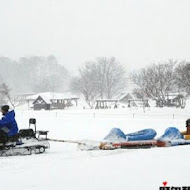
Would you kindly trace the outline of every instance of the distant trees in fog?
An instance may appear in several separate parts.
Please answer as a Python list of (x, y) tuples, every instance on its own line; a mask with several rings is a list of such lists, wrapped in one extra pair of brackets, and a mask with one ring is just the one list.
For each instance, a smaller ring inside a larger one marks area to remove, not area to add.
[(1, 97), (2, 97), (4, 101), (8, 101), (14, 108), (14, 105), (11, 99), (11, 97), (10, 93), (11, 89), (9, 88), (7, 84), (3, 83), (0, 85), (0, 91)]
[(110, 99), (112, 98), (126, 88), (126, 75), (124, 67), (118, 62), (116, 60), (114, 57), (100, 57), (93, 61), (87, 62), (79, 69), (79, 75), (78, 77), (74, 77), (71, 83), (71, 87), (72, 91), (76, 92), (81, 93), (84, 95), (86, 101), (91, 108), (94, 104), (96, 99), (100, 98), (101, 99)]
[[(170, 60), (162, 62), (151, 64), (141, 69), (135, 71), (130, 74), (130, 79), (133, 84), (133, 92), (141, 99), (151, 99), (156, 100), (163, 103), (163, 105), (167, 105), (167, 94), (171, 92), (181, 92), (186, 93), (186, 97), (190, 95), (190, 63), (185, 61), (179, 62), (175, 60)], [(72, 91), (82, 93), (84, 96), (87, 103), (92, 107), (97, 99), (110, 99), (117, 95), (125, 89), (126, 89), (126, 80), (127, 76), (123, 67), (118, 63), (114, 57), (108, 58), (101, 57), (96, 59), (95, 61), (87, 62), (79, 69), (79, 77), (74, 77), (71, 83), (71, 87)]]
[(0, 105), (7, 104), (7, 103), (13, 107), (11, 108), (14, 108), (26, 102), (22, 100), (24, 99), (21, 99), (18, 97), (12, 95), (12, 91), (9, 86), (5, 83), (1, 83), (3, 84), (0, 84)]
[(170, 61), (162, 63), (156, 64), (152, 64), (148, 66), (137, 71), (134, 71), (131, 75), (131, 79), (132, 81), (135, 85), (134, 91), (139, 97), (143, 98), (147, 97), (155, 100), (161, 100), (164, 102), (166, 101), (165, 98), (166, 93), (173, 91), (175, 87), (175, 80), (174, 67), (176, 63), (175, 61), (170, 60)]
[(190, 63), (189, 63), (185, 61), (179, 62), (172, 60), (168, 60), (170, 61), (163, 62), (161, 63), (148, 65), (148, 66), (139, 70), (134, 71), (131, 75), (131, 79), (133, 83), (135, 85), (134, 89), (134, 93), (138, 95), (138, 97), (144, 98), (147, 97), (155, 100), (162, 101), (164, 104), (166, 101), (166, 97), (167, 93), (174, 92), (184, 92), (188, 95), (190, 95)]
[[(44, 57), (40, 56), (34, 56), (32, 57), (22, 57), (17, 61), (4, 57), (0, 57), (0, 104), (4, 104), (7, 99), (14, 108), (15, 102), (11, 97), (12, 93), (42, 92), (49, 91), (63, 91), (69, 88), (74, 92), (82, 94), (90, 107), (93, 107), (96, 100), (99, 99), (111, 99), (127, 88), (126, 81), (128, 77), (124, 67), (113, 57), (100, 57), (92, 61), (87, 62), (82, 65), (78, 71), (78, 76), (72, 78), (64, 66), (59, 64), (56, 58), (53, 56)], [(184, 61), (180, 61), (169, 60), (155, 64), (151, 64), (141, 69), (133, 71), (130, 75), (130, 79), (133, 84), (133, 91), (139, 98), (143, 99), (148, 98), (164, 102), (166, 101), (166, 94), (170, 92), (184, 92), (188, 95), (190, 95), (190, 62)]]
[(4, 92), (3, 85), (2, 83), (0, 86), (0, 105), (6, 104), (7, 100)]
[(190, 62), (183, 61), (176, 67), (175, 72), (175, 82), (179, 90), (180, 89), (182, 91), (186, 92), (189, 96), (190, 94)]
[(13, 92), (22, 93), (31, 92), (54, 91), (63, 91), (68, 85), (69, 74), (65, 67), (59, 64), (54, 56), (43, 57), (41, 56), (35, 56), (31, 57), (23, 57), (19, 59), (19, 61), (12, 60), (9, 58), (4, 57), (0, 57), (0, 78), (1, 82), (3, 82), (9, 85)]

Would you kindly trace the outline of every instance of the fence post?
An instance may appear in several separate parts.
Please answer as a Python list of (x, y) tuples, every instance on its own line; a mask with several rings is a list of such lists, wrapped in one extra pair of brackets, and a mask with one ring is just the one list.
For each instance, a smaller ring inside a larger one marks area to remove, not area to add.
[(175, 116), (173, 113), (173, 119), (174, 121)]
[(95, 113), (93, 113), (93, 117), (95, 120)]
[(134, 118), (134, 112), (133, 114), (133, 120)]

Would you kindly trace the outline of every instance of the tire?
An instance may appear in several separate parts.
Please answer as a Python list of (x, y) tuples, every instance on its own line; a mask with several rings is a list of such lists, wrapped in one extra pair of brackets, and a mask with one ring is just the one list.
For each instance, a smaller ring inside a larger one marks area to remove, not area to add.
[(45, 152), (45, 147), (43, 146), (42, 145), (39, 149), (39, 153), (41, 154)]
[(30, 151), (30, 155), (36, 154), (36, 149), (35, 148), (31, 148)]
[(5, 152), (1, 152), (0, 155), (0, 157), (7, 157), (7, 154)]

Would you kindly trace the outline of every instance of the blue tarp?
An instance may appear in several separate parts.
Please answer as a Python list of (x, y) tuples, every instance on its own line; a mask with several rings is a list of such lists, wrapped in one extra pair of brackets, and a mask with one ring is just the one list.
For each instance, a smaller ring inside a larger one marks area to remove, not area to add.
[(182, 135), (178, 129), (174, 127), (170, 127), (166, 129), (164, 134), (160, 137), (157, 139), (160, 140), (164, 141), (171, 140), (184, 139), (183, 135)]
[(104, 140), (112, 142), (118, 142), (131, 141), (146, 140), (150, 140), (154, 139), (154, 138), (156, 135), (157, 134), (155, 130), (151, 129), (146, 129), (133, 133), (128, 134), (126, 135), (118, 128), (113, 128), (113, 130), (112, 128), (110, 132), (104, 139)]
[(122, 132), (119, 128), (112, 128), (108, 135), (103, 139), (110, 142), (125, 142), (126, 141), (126, 137), (124, 133), (123, 134), (123, 130)]
[(155, 130), (153, 129), (146, 129), (133, 133), (131, 133), (126, 135), (126, 139), (129, 141), (133, 141), (146, 140), (150, 140), (154, 139), (154, 138), (157, 134)]
[[(111, 142), (118, 142), (133, 141), (148, 140), (152, 140), (157, 134), (155, 130), (153, 129), (146, 129), (139, 131), (138, 131), (134, 133), (127, 134), (125, 135), (123, 131), (121, 129), (117, 128), (112, 128), (110, 132), (104, 139), (105, 140)], [(170, 127), (166, 129), (164, 134), (156, 140), (166, 141), (177, 140), (185, 139), (184, 138), (183, 136), (177, 128), (173, 127)], [(181, 144), (181, 141), (180, 142)]]

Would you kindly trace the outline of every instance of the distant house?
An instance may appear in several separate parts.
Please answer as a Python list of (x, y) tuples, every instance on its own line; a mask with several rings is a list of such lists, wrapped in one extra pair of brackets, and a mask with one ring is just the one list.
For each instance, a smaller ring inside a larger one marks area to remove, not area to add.
[(72, 95), (68, 93), (56, 93), (46, 92), (48, 93), (43, 93), (37, 94), (33, 96), (31, 96), (27, 98), (29, 101), (33, 100), (33, 108), (34, 110), (38, 110), (45, 109), (43, 110), (61, 109), (65, 109), (66, 107), (77, 106), (78, 104), (78, 100), (79, 98)]
[(118, 95), (113, 99), (101, 99), (100, 101), (100, 99), (96, 101), (96, 107), (94, 108), (99, 109), (106, 109), (111, 107), (112, 106), (114, 108), (119, 108), (117, 107), (121, 104), (126, 107), (150, 107), (148, 101), (148, 99), (140, 99), (136, 97), (131, 93), (122, 93)]
[(130, 93), (122, 93), (116, 97), (118, 98), (120, 103), (123, 103), (128, 105), (128, 107), (150, 107), (148, 101), (148, 99), (141, 99), (137, 98), (134, 94)]
[(184, 93), (173, 92), (169, 92), (171, 93), (166, 93), (168, 94), (164, 95), (164, 101), (162, 100), (156, 100), (156, 106), (159, 107), (165, 107), (163, 106), (172, 107), (177, 107), (184, 108), (186, 104), (186, 98)]
[(41, 96), (38, 96), (36, 100), (33, 102), (33, 106), (34, 110), (39, 110), (43, 109), (46, 110), (50, 110), (51, 108), (51, 104), (52, 104), (50, 100)]

